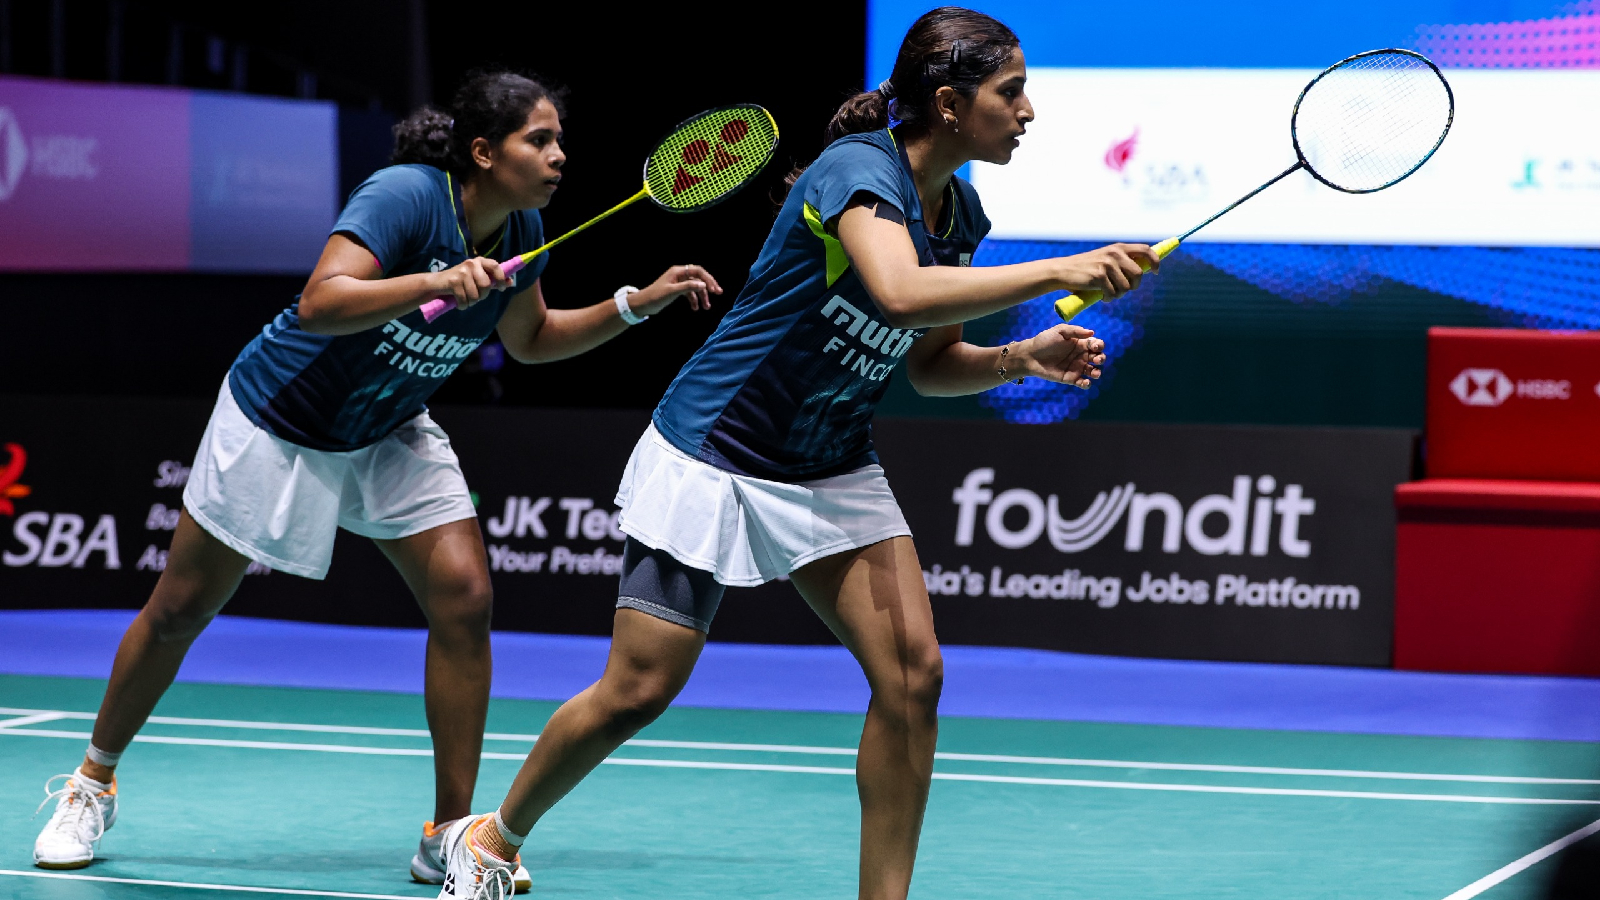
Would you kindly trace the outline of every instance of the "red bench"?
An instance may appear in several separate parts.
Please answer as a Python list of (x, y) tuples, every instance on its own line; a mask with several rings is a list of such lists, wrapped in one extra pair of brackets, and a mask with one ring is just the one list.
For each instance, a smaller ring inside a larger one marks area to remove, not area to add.
[(1431, 479), (1398, 486), (1395, 497), (1398, 515), (1396, 586), (1395, 667), (1440, 671), (1600, 675), (1600, 484), (1470, 479)]
[(1600, 675), (1600, 334), (1443, 328), (1430, 330), (1424, 480), (1398, 486), (1395, 497), (1397, 509), (1395, 667), (1447, 671)]

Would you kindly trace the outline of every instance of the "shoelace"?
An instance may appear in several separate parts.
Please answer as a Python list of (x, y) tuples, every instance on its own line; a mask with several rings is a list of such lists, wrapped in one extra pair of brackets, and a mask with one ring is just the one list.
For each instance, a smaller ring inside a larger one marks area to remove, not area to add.
[[(92, 811), (91, 827), (93, 833), (87, 837), (87, 842), (92, 843), (100, 839), (106, 831), (104, 813), (93, 792), (77, 782), (73, 774), (63, 774), (52, 777), (45, 785), (46, 797), (36, 810), (34, 816), (53, 800), (65, 800), (65, 804), (58, 804), (57, 810), (52, 816), (51, 823), (58, 832), (69, 827), (80, 837), (85, 814)], [(67, 779), (63, 788), (52, 790), (51, 786), (59, 779)]]
[(474, 865), (473, 876), (476, 887), (469, 900), (504, 900), (514, 894), (513, 869), (500, 867), (484, 867), (474, 855)]

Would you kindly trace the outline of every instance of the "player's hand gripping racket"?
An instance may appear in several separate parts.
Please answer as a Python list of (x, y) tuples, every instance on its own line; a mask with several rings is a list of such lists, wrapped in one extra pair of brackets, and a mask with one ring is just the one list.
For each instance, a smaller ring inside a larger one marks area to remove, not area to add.
[[(1423, 55), (1400, 49), (1381, 49), (1358, 54), (1341, 61), (1318, 74), (1302, 91), (1291, 115), (1291, 136), (1298, 162), (1184, 234), (1162, 241), (1151, 248), (1158, 258), (1164, 258), (1190, 236), (1295, 171), (1304, 169), (1325, 185), (1350, 194), (1370, 193), (1390, 187), (1414, 173), (1433, 155), (1448, 134), (1453, 118), (1453, 93), (1438, 68)], [(1054, 309), (1065, 322), (1104, 297), (1100, 291), (1083, 291), (1058, 300)]]
[[(679, 125), (658, 143), (645, 162), (643, 187), (635, 195), (538, 248), (501, 263), (502, 272), (511, 276), (554, 246), (640, 200), (648, 198), (667, 211), (683, 213), (696, 212), (718, 204), (744, 187), (763, 169), (772, 156), (779, 139), (775, 119), (761, 106), (745, 104), (716, 108), (699, 114)], [(457, 305), (453, 297), (445, 296), (432, 299), (420, 307), (426, 320), (431, 322)]]

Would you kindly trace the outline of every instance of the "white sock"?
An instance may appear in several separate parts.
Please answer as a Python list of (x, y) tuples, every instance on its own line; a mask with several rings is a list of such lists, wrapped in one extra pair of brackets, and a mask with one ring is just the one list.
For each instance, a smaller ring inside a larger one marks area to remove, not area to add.
[(74, 771), (73, 780), (79, 783), (80, 785), (89, 789), (95, 793), (103, 793), (109, 790), (111, 785), (99, 782), (85, 775), (80, 767)]
[(508, 828), (498, 808), (493, 817), (496, 828), (502, 840), (514, 847), (519, 847), (525, 842), (526, 834), (517, 834)]
[(86, 758), (99, 765), (109, 768), (115, 768), (122, 757), (122, 753), (111, 753), (100, 749), (90, 743), (86, 751)]

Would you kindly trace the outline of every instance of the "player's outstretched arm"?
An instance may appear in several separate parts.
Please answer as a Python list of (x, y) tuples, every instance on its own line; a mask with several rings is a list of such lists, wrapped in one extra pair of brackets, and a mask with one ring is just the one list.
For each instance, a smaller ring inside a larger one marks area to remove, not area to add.
[(1097, 290), (1114, 299), (1137, 286), (1144, 272), (1141, 262), (1156, 271), (1160, 261), (1146, 244), (1115, 244), (1082, 254), (997, 267), (921, 266), (905, 224), (877, 214), (876, 206), (884, 201), (871, 198), (853, 203), (839, 218), (837, 234), (850, 263), (892, 326), (902, 328), (922, 328), (959, 323), (1011, 307), (1051, 291)]
[(513, 281), (502, 273), (498, 262), (485, 258), (471, 259), (443, 271), (384, 278), (381, 266), (371, 251), (345, 233), (332, 234), (302, 294), (298, 311), (301, 328), (309, 333), (337, 335), (350, 334), (376, 327), (412, 311), (437, 296), (454, 297), (459, 308), (469, 307), (493, 290), (510, 286)]
[[(545, 303), (538, 280), (531, 287), (514, 296), (499, 324), (498, 332), (508, 354), (521, 363), (550, 362), (579, 355), (617, 336), (628, 328), (614, 299), (608, 299), (587, 307), (572, 310), (550, 309)], [(722, 294), (722, 289), (709, 272), (697, 265), (672, 266), (654, 282), (629, 296), (626, 300), (635, 316), (655, 315), (680, 298), (686, 298), (692, 310), (711, 309), (711, 296)]]
[(1091, 330), (1063, 323), (1024, 341), (1012, 342), (1001, 347), (984, 347), (962, 341), (962, 325), (952, 325), (934, 329), (915, 342), (907, 355), (907, 374), (914, 389), (924, 396), (958, 396), (981, 392), (1023, 377), (1036, 377), (1087, 389), (1100, 375), (1100, 367), (1105, 362), (1104, 342), (1094, 336)]

